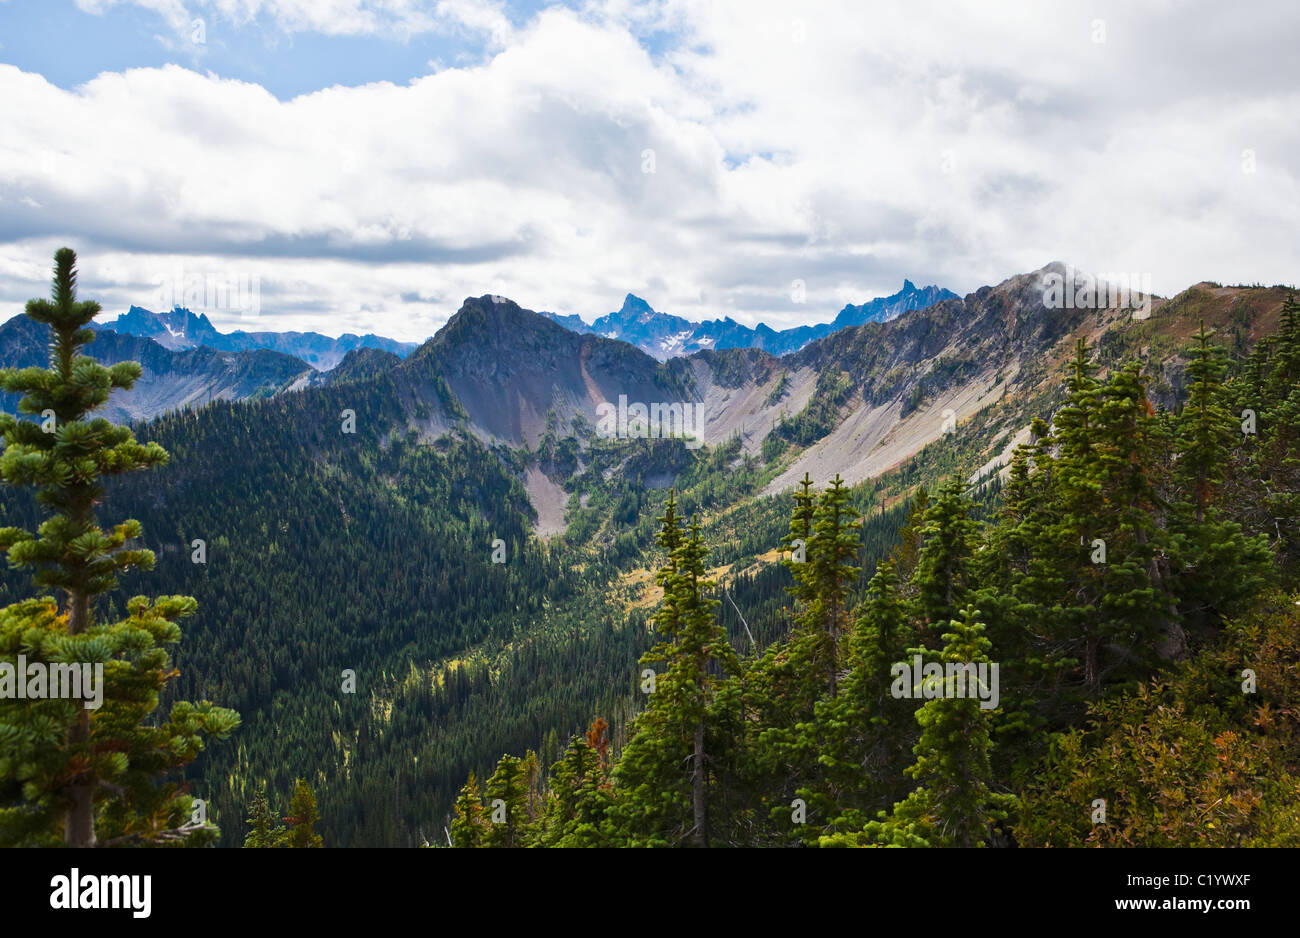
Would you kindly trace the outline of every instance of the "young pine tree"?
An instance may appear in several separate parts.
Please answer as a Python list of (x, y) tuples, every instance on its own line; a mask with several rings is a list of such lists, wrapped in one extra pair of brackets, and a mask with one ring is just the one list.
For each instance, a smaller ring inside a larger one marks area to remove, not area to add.
[(1218, 503), (1240, 431), (1238, 419), (1227, 409), (1224, 382), (1227, 366), (1222, 349), (1213, 343), (1202, 322), (1189, 356), (1187, 371), (1191, 379), (1188, 400), (1176, 423), (1175, 504), (1170, 526), (1173, 534), (1172, 587), (1179, 597), (1179, 615), (1193, 627), (1220, 627), (1228, 616), (1239, 614), (1264, 588), (1272, 565), (1265, 535), (1247, 537), (1239, 523), (1226, 519)]
[(1213, 344), (1202, 320), (1187, 368), (1187, 374), (1191, 379), (1188, 399), (1179, 420), (1180, 442), (1177, 473), (1197, 524), (1204, 522), (1223, 478), (1230, 448), (1237, 435), (1237, 420), (1230, 415), (1222, 403), (1222, 389), (1227, 367), (1222, 348)]
[(306, 781), (297, 778), (289, 809), (289, 814), (284, 820), (289, 826), (281, 841), (281, 846), (293, 848), (319, 848), (323, 846), (322, 837), (314, 832), (314, 824), (319, 820), (314, 793)]
[(1082, 338), (1077, 345), (1066, 401), (1055, 416), (1054, 439), (1058, 455), (1050, 462), (1052, 506), (1034, 553), (1034, 571), (1022, 588), (1032, 587), (1046, 634), (1058, 652), (1081, 663), (1083, 689), (1095, 695), (1109, 678), (1144, 676), (1162, 652), (1176, 658), (1186, 645), (1164, 578), (1164, 537), (1157, 514), (1163, 510), (1156, 493), (1156, 443), (1144, 376), (1136, 362), (1115, 370), (1103, 384), (1093, 377), (1097, 369)]
[(286, 828), (278, 823), (272, 811), (264, 787), (254, 794), (249, 808), (250, 816), (245, 820), (251, 828), (244, 842), (244, 848), (270, 848), (280, 846), (286, 833)]
[[(904, 661), (913, 634), (898, 594), (898, 579), (891, 560), (881, 561), (869, 584), (865, 600), (861, 603), (849, 646), (849, 670), (838, 696), (817, 702), (816, 725), (820, 740), (818, 760), (824, 774), (824, 784), (801, 789), (798, 794), (807, 804), (810, 817), (827, 817), (826, 832), (860, 830), (869, 818), (907, 793), (899, 782), (908, 761), (915, 703), (909, 699), (896, 699), (890, 692), (890, 669), (894, 663)], [(819, 834), (810, 823), (798, 833), (814, 840)]]
[[(628, 844), (676, 845), (685, 840), (695, 847), (709, 845), (707, 718), (715, 693), (725, 675), (739, 672), (739, 662), (717, 618), (718, 601), (706, 595), (713, 584), (706, 580), (704, 564), (708, 551), (702, 540), (698, 519), (693, 519), (688, 530), (681, 533), (671, 559), (672, 574), (665, 577), (665, 606), (675, 618), (670, 643), (662, 642), (644, 656), (641, 663), (665, 662), (666, 672), (657, 675), (646, 709), (637, 719), (614, 776), (618, 800), (615, 828)], [(665, 530), (662, 539), (675, 537)]]
[(1232, 402), (1231, 412), (1239, 424), (1235, 437), (1233, 469), (1225, 481), (1223, 504), (1230, 505), (1233, 518), (1242, 521), (1250, 530), (1267, 533), (1280, 566), (1289, 572), (1300, 560), (1300, 305), (1292, 294), (1284, 303), (1278, 331), (1260, 342), (1248, 357), (1242, 376), (1229, 383), (1225, 397)]
[(453, 846), (459, 848), (475, 848), (483, 846), (487, 830), (480, 790), (474, 773), (470, 772), (467, 781), (460, 791), (453, 807), (453, 818), (450, 824), (449, 835)]
[(507, 754), (502, 756), (493, 774), (489, 779), (486, 786), (488, 826), (483, 845), (488, 847), (513, 848), (526, 846), (529, 829), (528, 803), (529, 793), (528, 780), (523, 760)]
[(922, 619), (941, 629), (957, 615), (970, 590), (970, 566), (975, 532), (978, 526), (970, 517), (971, 503), (964, 495), (962, 483), (954, 477), (942, 486), (936, 499), (929, 503), (921, 532), (923, 537), (913, 581), (917, 589), (917, 606)]
[(847, 630), (847, 595), (860, 570), (852, 562), (857, 559), (860, 543), (860, 524), (854, 517), (849, 504), (849, 493), (838, 473), (818, 499), (813, 519), (813, 537), (808, 561), (800, 571), (807, 581), (812, 599), (802, 623), (810, 634), (818, 636), (828, 693), (832, 698), (836, 695), (840, 666), (840, 647)]
[(163, 777), (195, 760), (206, 736), (224, 737), (240, 723), (237, 713), (205, 703), (176, 702), (165, 720), (153, 716), (164, 688), (175, 677), (166, 648), (180, 640), (178, 620), (195, 612), (196, 601), (182, 596), (130, 599), (125, 620), (106, 622), (92, 602), (115, 587), (121, 570), (153, 568), (154, 553), (129, 546), (142, 535), (139, 523), (130, 519), (105, 530), (94, 519), (106, 478), (164, 465), (168, 457), (159, 445), (137, 443), (131, 430), (92, 415), (115, 390), (129, 390), (142, 373), (138, 362), (122, 362), (106, 368), (80, 352), (96, 335), (87, 326), (100, 309), (98, 303), (76, 299), (76, 254), (66, 247), (56, 252), (52, 299), (29, 301), (26, 315), (52, 329), (49, 368), (0, 369), (0, 389), (22, 395), (17, 411), (34, 419), (0, 415), (5, 445), (0, 474), (8, 485), (36, 488), (36, 499), (49, 516), (35, 534), (13, 527), (0, 529), (0, 546), (14, 568), (34, 567), (37, 587), (62, 593), (61, 604), (49, 597), (29, 600), (0, 611), (0, 660), (11, 664), (21, 651), (29, 663), (102, 665), (102, 705), (92, 710), (71, 699), (0, 699), (0, 843), (88, 846), (104, 843), (204, 843), (216, 837), (216, 827), (193, 820), (193, 799)]
[(798, 482), (799, 489), (794, 496), (795, 505), (792, 512), (789, 530), (782, 540), (782, 546), (791, 552), (791, 557), (783, 561), (794, 577), (794, 584), (786, 589), (797, 601), (810, 602), (813, 597), (811, 585), (803, 571), (807, 562), (814, 531), (814, 518), (817, 498), (812, 488), (813, 481), (806, 471), (804, 478)]
[(612, 803), (612, 789), (609, 782), (607, 754), (608, 750), (607, 723), (598, 717), (586, 734), (575, 736), (561, 758), (552, 768), (552, 780), (546, 813), (543, 819), (540, 844), (544, 846), (573, 847), (596, 847), (609, 845), (604, 828)]
[[(905, 800), (895, 805), (892, 814), (867, 824), (864, 833), (877, 843), (893, 846), (973, 847), (986, 845), (992, 837), (993, 825), (1004, 820), (1017, 803), (1014, 796), (994, 793), (990, 788), (990, 744), (989, 717), (970, 685), (975, 679), (968, 676), (964, 696), (957, 696), (957, 678), (944, 675), (944, 695), (928, 701), (915, 715), (922, 732), (915, 749), (916, 761), (907, 771), (920, 785)], [(990, 642), (983, 635), (984, 628), (975, 609), (968, 605), (943, 636), (946, 643), (940, 660), (945, 664), (972, 665), (989, 662)]]

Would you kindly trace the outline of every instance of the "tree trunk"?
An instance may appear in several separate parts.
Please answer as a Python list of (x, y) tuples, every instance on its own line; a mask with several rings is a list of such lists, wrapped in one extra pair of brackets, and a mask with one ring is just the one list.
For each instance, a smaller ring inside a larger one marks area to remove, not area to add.
[(706, 810), (704, 776), (705, 767), (704, 736), (704, 725), (701, 721), (696, 724), (694, 735), (693, 786), (692, 798), (694, 827), (692, 837), (693, 846), (707, 847), (707, 814)]
[(1090, 636), (1086, 639), (1085, 664), (1085, 682), (1090, 690), (1095, 690), (1099, 682), (1098, 670), (1099, 666), (1099, 640), (1094, 637)]
[[(1148, 578), (1160, 596), (1165, 597), (1167, 614), (1160, 619), (1159, 626), (1161, 636), (1156, 649), (1158, 656), (1164, 660), (1182, 661), (1188, 657), (1188, 645), (1186, 633), (1177, 617), (1177, 612), (1166, 590), (1159, 557), (1153, 554), (1148, 563)], [(1144, 532), (1138, 530), (1136, 539), (1139, 545), (1145, 547), (1148, 541)]]
[(838, 604), (833, 602), (828, 626), (829, 678), (829, 694), (832, 699), (837, 696), (837, 644)]
[[(71, 804), (65, 822), (65, 843), (71, 847), (93, 847), (96, 843), (94, 826), (93, 781), (85, 780), (84, 775), (78, 776), (78, 782), (68, 786), (64, 791)], [(83, 592), (74, 590), (71, 594), (69, 605), (68, 631), (70, 635), (82, 634), (89, 626), (89, 596)], [(89, 740), (89, 711), (79, 707), (76, 724), (69, 728), (67, 739), (70, 747), (76, 747)]]

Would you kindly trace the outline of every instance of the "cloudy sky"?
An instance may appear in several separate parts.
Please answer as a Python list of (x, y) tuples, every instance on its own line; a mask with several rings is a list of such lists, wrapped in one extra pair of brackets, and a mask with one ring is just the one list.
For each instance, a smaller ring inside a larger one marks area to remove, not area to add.
[(25, 299), (47, 293), (52, 251), (66, 243), (80, 252), (82, 296), (100, 299), (108, 318), (195, 278), (259, 285), (256, 315), (214, 292), (202, 298), (218, 327), (373, 332), (410, 340), (430, 336), (470, 295), (503, 294), (528, 307), (594, 317), (618, 308), (627, 291), (694, 320), (721, 316), (781, 326), (830, 320), (843, 305), (896, 291), (904, 278), (966, 292), (1059, 259), (1085, 271), (1148, 273), (1156, 293), (1170, 295), (1197, 281), (1293, 283), (1300, 279), (1300, 3), (1187, 0), (1024, 2), (590, 2), (565, 4), (411, 0), (0, 0), (0, 320), (20, 312)]

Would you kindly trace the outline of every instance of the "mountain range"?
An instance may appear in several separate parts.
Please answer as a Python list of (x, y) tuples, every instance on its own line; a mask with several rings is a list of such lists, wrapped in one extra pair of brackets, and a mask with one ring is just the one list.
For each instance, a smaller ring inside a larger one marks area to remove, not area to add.
[[(178, 306), (162, 314), (134, 305), (111, 321), (92, 323), (98, 339), (87, 351), (104, 363), (136, 359), (145, 371), (133, 391), (113, 396), (104, 413), (115, 422), (147, 419), (173, 409), (199, 405), (211, 401), (255, 398), (362, 378), (390, 368), (421, 346), (372, 334), (332, 337), (315, 332), (235, 331), (223, 334), (206, 316)], [(907, 280), (899, 293), (857, 306), (846, 306), (833, 322), (776, 331), (763, 324), (751, 329), (728, 318), (698, 323), (655, 311), (644, 301), (629, 294), (620, 311), (603, 316), (588, 327), (578, 315), (538, 314), (576, 333), (625, 342), (661, 361), (708, 349), (753, 348), (781, 356), (834, 331), (868, 322), (890, 322), (906, 311), (921, 309), (955, 295), (938, 287), (916, 288)], [(0, 366), (24, 367), (45, 362), (45, 339), (27, 318), (19, 315), (0, 325)], [(17, 401), (3, 400), (0, 410), (12, 410)], [(550, 380), (546, 374), (538, 374), (537, 381)]]
[[(797, 455), (770, 487), (774, 492), (806, 471), (859, 481), (915, 453), (942, 431), (932, 414), (952, 410), (958, 421), (1044, 376), (1067, 351), (1059, 337), (1081, 332), (1096, 341), (1113, 341), (1143, 324), (1125, 310), (1049, 309), (1044, 303), (1044, 278), (1070, 270), (1059, 262), (961, 297), (934, 286), (919, 289), (907, 281), (897, 294), (843, 309), (833, 322), (777, 332), (763, 325), (751, 330), (727, 318), (699, 324), (656, 311), (630, 293), (620, 310), (586, 325), (579, 317), (529, 311), (503, 296), (470, 297), (433, 338), (418, 346), (372, 335), (331, 338), (318, 333), (218, 332), (207, 318), (179, 307), (164, 315), (137, 307), (100, 326), (88, 353), (106, 363), (129, 359), (141, 362), (144, 374), (132, 392), (114, 395), (104, 413), (113, 420), (136, 420), (214, 400), (262, 398), (334, 384), (365, 384), (381, 374), (404, 383), (409, 400), (423, 402), (413, 422), (425, 435), (449, 432), (462, 422), (484, 441), (511, 447), (536, 447), (546, 433), (562, 436), (596, 424), (599, 404), (608, 401), (694, 401), (704, 407), (703, 440), (712, 446), (736, 436), (750, 455), (788, 448)], [(42, 365), (47, 354), (43, 330), (23, 315), (0, 325), (0, 366)], [(527, 487), (547, 532), (563, 527), (562, 496), (556, 483), (534, 467)], [(1155, 299), (1152, 310), (1218, 298), (1217, 306), (1257, 303), (1259, 294), (1198, 285), (1173, 300)]]
[[(804, 473), (858, 483), (904, 463), (959, 425), (964, 445), (987, 466), (1005, 463), (1014, 445), (1026, 439), (1031, 418), (1047, 411), (1061, 388), (1058, 371), (1081, 336), (1110, 356), (1126, 351), (1151, 357), (1160, 364), (1151, 399), (1172, 407), (1185, 383), (1181, 350), (1199, 320), (1232, 333), (1228, 348), (1240, 353), (1275, 322), (1286, 291), (1199, 284), (1171, 299), (1133, 295), (1134, 306), (1150, 302), (1150, 318), (1133, 308), (1048, 308), (1045, 278), (1067, 274), (1066, 265), (1055, 263), (961, 297), (949, 297), (904, 316), (843, 328), (781, 356), (755, 348), (706, 349), (662, 361), (625, 341), (573, 329), (500, 296), (469, 297), (441, 331), (404, 360), (378, 364), (408, 402), (407, 424), (430, 440), (462, 426), (490, 445), (534, 454), (566, 438), (579, 441), (575, 456), (561, 465), (547, 466), (539, 459), (519, 474), (535, 510), (539, 533), (554, 534), (572, 523), (571, 476), (592, 463), (591, 445), (603, 404), (619, 401), (699, 404), (703, 408), (702, 438), (711, 447), (737, 442), (740, 454), (774, 467), (765, 493), (787, 491)], [(655, 484), (670, 485), (681, 467), (670, 462), (637, 468)]]
[[(146, 375), (130, 395), (114, 394), (113, 407), (154, 397), (203, 375), (214, 401), (190, 411), (163, 413), (136, 431), (172, 454), (167, 468), (113, 483), (104, 517), (140, 519), (156, 569), (124, 575), (123, 591), (196, 596), (199, 612), (188, 621), (177, 694), (234, 706), (245, 719), (237, 738), (212, 746), (191, 779), (232, 844), (241, 842), (249, 795), (262, 781), (282, 792), (299, 776), (316, 779), (327, 843), (346, 845), (415, 845), (441, 826), (468, 771), (485, 778), (500, 753), (536, 749), (540, 765), (554, 764), (568, 738), (599, 713), (620, 733), (639, 706), (637, 661), (652, 640), (646, 622), (655, 605), (654, 525), (670, 485), (685, 516), (697, 516), (714, 551), (708, 562), (730, 591), (720, 613), (730, 638), (760, 648), (785, 633), (789, 573), (778, 561), (797, 479), (807, 472), (820, 487), (838, 473), (851, 484), (863, 525), (864, 570), (896, 545), (915, 486), (958, 474), (986, 492), (1035, 419), (1050, 420), (1063, 399), (1065, 366), (1078, 339), (1087, 340), (1102, 371), (1135, 357), (1146, 364), (1151, 402), (1174, 409), (1186, 395), (1186, 348), (1202, 322), (1235, 361), (1276, 328), (1287, 289), (1197, 284), (1171, 298), (1150, 298), (1148, 317), (1127, 308), (1056, 308), (1046, 303), (1045, 279), (1066, 269), (1056, 264), (884, 321), (846, 327), (781, 356), (756, 348), (705, 349), (661, 360), (626, 342), (573, 330), (500, 296), (470, 297), (435, 336), (405, 357), (376, 348), (355, 348), (326, 373), (272, 350), (167, 349), (152, 340), (102, 331), (87, 351), (104, 360), (141, 359)], [(681, 440), (601, 433), (602, 411), (625, 400), (627, 407), (686, 404), (701, 408), (704, 447), (693, 450)], [(41, 365), (49, 347), (43, 328), (20, 317), (0, 327), (3, 364)], [(0, 492), (5, 523), (34, 529), (45, 516), (26, 489)], [(26, 573), (0, 570), (0, 604), (30, 595)], [(360, 693), (337, 694), (342, 668), (356, 671)], [(207, 541), (207, 563), (192, 562), (192, 539)]]
[(909, 311), (923, 309), (943, 300), (957, 298), (955, 293), (935, 285), (919, 288), (906, 279), (900, 292), (858, 305), (846, 305), (832, 322), (800, 326), (778, 331), (762, 323), (755, 327), (748, 327), (728, 317), (702, 322), (693, 322), (678, 316), (655, 311), (644, 299), (628, 293), (620, 310), (600, 317), (588, 326), (577, 314), (541, 313), (574, 332), (593, 334), (628, 342), (660, 361), (706, 349), (756, 348), (778, 356), (799, 350), (809, 343), (841, 329), (873, 322), (888, 322)]
[(418, 343), (403, 342), (371, 334), (360, 336), (348, 333), (335, 338), (314, 332), (247, 332), (242, 330), (226, 333), (218, 331), (205, 314), (196, 314), (181, 306), (164, 313), (157, 313), (135, 305), (112, 321), (94, 324), (91, 328), (150, 339), (168, 349), (181, 350), (204, 346), (220, 351), (237, 352), (259, 349), (271, 350), (296, 357), (317, 370), (328, 370), (336, 366), (350, 350), (374, 347), (403, 357), (416, 348)]
[[(140, 362), (143, 374), (131, 391), (114, 394), (103, 410), (104, 416), (116, 422), (142, 421), (179, 408), (199, 406), (215, 400), (246, 400), (351, 380), (389, 367), (418, 346), (374, 335), (343, 335), (336, 339), (314, 332), (218, 332), (207, 318), (180, 307), (162, 315), (136, 306), (109, 323), (92, 323), (96, 338), (86, 351), (104, 365), (129, 360)], [(48, 330), (22, 314), (0, 324), (0, 367), (44, 366), (48, 360)], [(18, 399), (3, 394), (0, 410), (14, 413)]]

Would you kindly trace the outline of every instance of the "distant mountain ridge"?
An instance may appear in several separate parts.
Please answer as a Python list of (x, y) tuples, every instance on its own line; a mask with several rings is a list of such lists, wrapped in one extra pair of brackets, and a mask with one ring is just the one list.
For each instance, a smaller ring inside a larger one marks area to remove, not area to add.
[(112, 321), (91, 324), (98, 331), (110, 330), (119, 334), (151, 339), (168, 349), (180, 350), (204, 346), (220, 351), (235, 352), (264, 349), (278, 352), (298, 358), (317, 370), (326, 371), (338, 365), (349, 351), (362, 348), (373, 348), (404, 357), (417, 347), (419, 343), (403, 342), (372, 334), (360, 335), (347, 333), (335, 338), (315, 332), (249, 332), (241, 330), (223, 333), (216, 329), (205, 314), (196, 314), (184, 307), (176, 307), (165, 313), (157, 313), (135, 305)]
[(863, 304), (845, 306), (832, 322), (800, 326), (778, 331), (762, 323), (755, 327), (748, 327), (728, 317), (696, 323), (681, 317), (656, 311), (644, 299), (628, 293), (620, 310), (598, 318), (590, 326), (575, 314), (541, 313), (546, 317), (572, 331), (625, 341), (661, 361), (709, 349), (754, 348), (779, 356), (798, 351), (811, 342), (847, 327), (888, 322), (907, 312), (926, 308), (944, 300), (957, 298), (957, 294), (935, 285), (918, 288), (909, 280), (905, 280), (901, 290), (890, 296), (880, 297)]
[[(707, 348), (659, 359), (628, 342), (566, 327), (556, 316), (530, 311), (501, 296), (470, 297), (432, 340), (386, 372), (407, 399), (426, 405), (410, 424), (429, 440), (463, 425), (489, 445), (547, 449), (547, 437), (583, 440), (598, 423), (602, 402), (691, 402), (704, 407), (703, 440), (711, 447), (739, 438), (744, 454), (782, 469), (763, 492), (787, 491), (806, 470), (816, 478), (840, 477), (855, 484), (902, 464), (944, 435), (945, 425), (978, 419), (988, 459), (1005, 461), (1012, 447), (1027, 438), (1032, 417), (1050, 408), (1061, 388), (1059, 376), (1080, 336), (1103, 352), (1153, 356), (1161, 363), (1150, 390), (1152, 401), (1171, 409), (1186, 381), (1181, 354), (1199, 321), (1223, 330), (1226, 345), (1241, 354), (1278, 319), (1285, 288), (1226, 288), (1198, 283), (1171, 299), (1135, 294), (1131, 306), (1078, 307), (1050, 302), (1050, 279), (1071, 275), (1064, 264), (1057, 262), (889, 320), (835, 328), (791, 353), (777, 355), (755, 347)], [(571, 491), (558, 488), (579, 465), (570, 460), (552, 481), (531, 477), (524, 483), (540, 517), (548, 504), (559, 503), (559, 530)], [(675, 323), (633, 298), (611, 323), (675, 328)], [(669, 480), (681, 467), (635, 465), (632, 471)], [(879, 313), (883, 304), (849, 307), (837, 321)]]
[[(315, 372), (299, 358), (272, 350), (256, 348), (232, 352), (201, 345), (185, 348), (167, 348), (156, 340), (100, 328), (85, 354), (105, 365), (134, 360), (142, 365), (142, 375), (131, 391), (114, 391), (100, 414), (116, 423), (147, 419), (178, 408), (201, 405), (214, 400), (238, 400), (275, 395)], [(49, 327), (20, 314), (0, 325), (0, 367), (43, 367), (49, 365)], [(16, 414), (18, 395), (0, 394), (0, 410)]]

